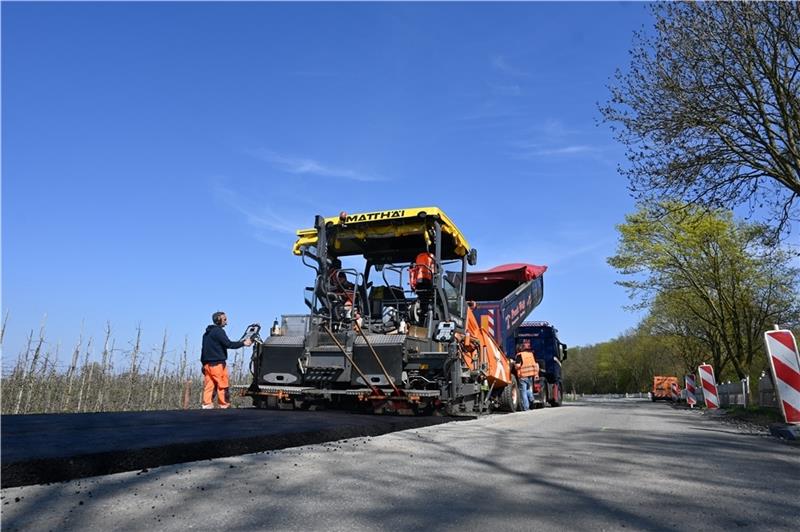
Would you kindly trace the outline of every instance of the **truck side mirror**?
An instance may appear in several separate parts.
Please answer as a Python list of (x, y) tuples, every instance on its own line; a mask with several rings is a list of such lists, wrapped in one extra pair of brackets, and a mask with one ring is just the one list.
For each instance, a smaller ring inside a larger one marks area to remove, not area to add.
[(560, 346), (562, 350), (563, 355), (561, 360), (564, 361), (568, 360), (567, 359), (568, 353), (568, 349), (567, 345), (562, 343)]
[(467, 261), (470, 266), (473, 266), (477, 264), (477, 250), (473, 247), (469, 252), (467, 257)]

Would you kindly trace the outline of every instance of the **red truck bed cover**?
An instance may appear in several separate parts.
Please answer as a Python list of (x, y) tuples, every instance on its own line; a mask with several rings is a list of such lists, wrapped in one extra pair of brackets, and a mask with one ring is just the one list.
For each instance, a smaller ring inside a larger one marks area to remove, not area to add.
[(547, 270), (547, 266), (542, 266), (523, 263), (512, 263), (498, 266), (485, 271), (476, 271), (467, 273), (467, 282), (470, 284), (492, 284), (501, 281), (515, 281), (521, 283), (526, 282), (540, 276)]

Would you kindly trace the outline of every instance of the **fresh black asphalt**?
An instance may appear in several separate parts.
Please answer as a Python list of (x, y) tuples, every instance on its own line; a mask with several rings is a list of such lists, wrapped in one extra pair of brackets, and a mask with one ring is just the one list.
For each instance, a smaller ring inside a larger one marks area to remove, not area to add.
[(292, 447), (363, 436), (375, 436), (392, 432), (448, 422), (454, 418), (434, 417), (405, 417), (356, 414), (334, 411), (281, 411), (246, 409), (206, 410), (1, 416), (0, 421), (2, 432), (2, 488), (47, 483), (206, 459)]

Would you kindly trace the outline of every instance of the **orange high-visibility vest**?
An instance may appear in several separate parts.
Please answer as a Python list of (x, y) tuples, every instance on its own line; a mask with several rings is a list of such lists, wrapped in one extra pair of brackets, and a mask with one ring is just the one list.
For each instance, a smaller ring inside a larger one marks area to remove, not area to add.
[(523, 378), (535, 376), (538, 372), (538, 365), (535, 360), (533, 353), (529, 351), (525, 351), (518, 353), (517, 357), (521, 359), (521, 365), (518, 369), (518, 375)]
[(435, 268), (435, 257), (430, 253), (424, 252), (418, 254), (414, 262), (409, 270), (410, 284), (412, 290), (416, 291), (418, 287), (425, 289), (431, 287)]

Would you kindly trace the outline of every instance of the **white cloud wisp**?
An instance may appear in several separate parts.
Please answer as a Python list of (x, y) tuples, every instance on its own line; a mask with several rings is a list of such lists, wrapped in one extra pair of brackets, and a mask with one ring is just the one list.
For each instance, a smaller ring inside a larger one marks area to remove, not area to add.
[(307, 175), (345, 179), (354, 181), (365, 182), (369, 182), (386, 181), (382, 177), (363, 173), (352, 169), (333, 166), (321, 163), (313, 159), (287, 156), (268, 150), (255, 150), (248, 153), (270, 164), (275, 168), (288, 173), (300, 175)]

